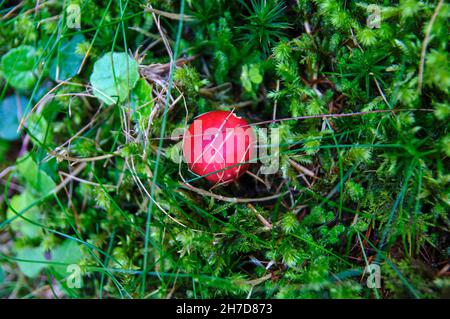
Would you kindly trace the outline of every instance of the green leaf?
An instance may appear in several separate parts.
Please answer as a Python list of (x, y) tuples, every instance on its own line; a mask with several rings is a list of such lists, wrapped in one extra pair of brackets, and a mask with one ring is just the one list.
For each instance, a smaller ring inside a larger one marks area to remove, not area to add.
[(133, 120), (137, 123), (140, 130), (145, 130), (148, 123), (148, 118), (153, 108), (154, 103), (152, 95), (152, 86), (147, 83), (147, 81), (142, 78), (138, 80), (138, 81), (131, 93), (131, 100), (132, 116)]
[(17, 131), (19, 123), (19, 117), (20, 113), (24, 110), (28, 103), (28, 101), (25, 97), (19, 96), (7, 96), (4, 100), (0, 102), (0, 139), (11, 141), (17, 140), (21, 136)]
[(251, 66), (250, 64), (249, 75), (250, 81), (257, 85), (261, 83), (262, 83), (263, 79), (262, 74), (261, 76), (259, 65), (257, 64), (252, 64)]
[(48, 124), (44, 117), (41, 114), (31, 113), (27, 121), (27, 127), (29, 131), (32, 142), (38, 145), (41, 144), (46, 144), (46, 142), (51, 140), (50, 131), (48, 131)]
[(93, 72), (91, 75), (90, 80), (94, 90), (94, 95), (109, 105), (124, 101), (127, 97), (130, 91), (136, 84), (139, 77), (138, 66), (137, 62), (126, 53), (108, 53), (95, 62)]
[(58, 55), (52, 60), (50, 70), (50, 77), (54, 80), (65, 80), (76, 75), (81, 64), (84, 58), (84, 54), (77, 53), (77, 48), (79, 44), (85, 41), (85, 37), (81, 34), (77, 34), (70, 40), (64, 40), (61, 45), (58, 51)]
[(34, 161), (29, 155), (26, 155), (18, 160), (17, 169), (20, 176), (32, 190), (40, 196), (48, 195), (56, 186), (55, 182), (42, 170), (40, 170), (38, 166)]
[(55, 248), (52, 252), (52, 261), (58, 263), (65, 264), (63, 265), (52, 265), (52, 267), (57, 273), (63, 277), (67, 277), (70, 273), (67, 270), (68, 265), (74, 264), (78, 264), (83, 258), (83, 254), (79, 244), (72, 240), (67, 239), (59, 246)]
[[(67, 265), (76, 264), (80, 262), (83, 256), (80, 246), (74, 241), (67, 239), (63, 243), (52, 250), (50, 260), (47, 260), (43, 247), (25, 247), (17, 250), (17, 258), (30, 261), (18, 261), (18, 265), (22, 273), (26, 276), (32, 278), (36, 277), (42, 269), (49, 267), (55, 270), (55, 272), (63, 277), (67, 277), (70, 273), (67, 272)], [(61, 265), (54, 265), (48, 262), (61, 263)]]
[(46, 260), (44, 255), (44, 251), (42, 247), (25, 247), (17, 250), (17, 258), (25, 261), (18, 261), (18, 266), (22, 273), (26, 276), (32, 278), (36, 277), (41, 271), (43, 269), (46, 267), (47, 263), (45, 263)]
[(253, 84), (258, 85), (262, 83), (263, 79), (262, 75), (260, 72), (260, 68), (259, 64), (252, 64), (248, 65), (243, 65), (241, 74), (240, 79), (245, 90), (245, 91), (250, 92), (254, 91), (253, 90)]
[(35, 68), (37, 60), (37, 53), (34, 47), (23, 45), (11, 50), (3, 56), (0, 63), (0, 67), (4, 76), (10, 85), (19, 90), (28, 90), (32, 88), (36, 81), (36, 76), (34, 68)]
[[(35, 199), (28, 191), (24, 191), (22, 194), (13, 196), (10, 203), (11, 207), (7, 212), (7, 219), (14, 218), (18, 212), (19, 213), (33, 203)], [(11, 228), (16, 231), (27, 237), (35, 238), (42, 234), (42, 229), (38, 226), (31, 223), (19, 217), (15, 219), (11, 222)], [(40, 212), (36, 206), (34, 206), (21, 215), (27, 218), (36, 222), (40, 222), (41, 216)]]
[(149, 115), (151, 109), (154, 103), (153, 104), (152, 90), (152, 86), (147, 83), (145, 79), (139, 79), (131, 94), (131, 105), (133, 110), (146, 115)]

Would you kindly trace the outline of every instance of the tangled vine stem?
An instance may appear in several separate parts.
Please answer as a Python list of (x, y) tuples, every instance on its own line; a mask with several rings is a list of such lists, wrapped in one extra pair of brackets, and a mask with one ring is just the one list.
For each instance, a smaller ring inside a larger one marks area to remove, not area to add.
[(269, 196), (257, 198), (244, 198), (228, 197), (216, 194), (209, 191), (207, 191), (203, 189), (195, 187), (188, 183), (179, 183), (180, 187), (186, 189), (193, 191), (201, 195), (211, 197), (222, 201), (234, 203), (244, 203), (259, 202), (263, 202), (273, 200), (284, 196), (290, 192), (288, 191), (281, 193), (276, 194)]

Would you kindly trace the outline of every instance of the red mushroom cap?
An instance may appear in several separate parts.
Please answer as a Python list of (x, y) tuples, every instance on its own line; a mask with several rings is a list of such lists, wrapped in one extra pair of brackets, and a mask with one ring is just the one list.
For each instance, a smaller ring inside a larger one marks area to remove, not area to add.
[(203, 176), (209, 181), (213, 183), (226, 183), (237, 180), (249, 167), (249, 163), (243, 163), (253, 160), (255, 144), (255, 136), (252, 128), (245, 119), (237, 116), (234, 113), (226, 111), (212, 111), (198, 116), (185, 132), (183, 140), (183, 155), (191, 171), (198, 175)]

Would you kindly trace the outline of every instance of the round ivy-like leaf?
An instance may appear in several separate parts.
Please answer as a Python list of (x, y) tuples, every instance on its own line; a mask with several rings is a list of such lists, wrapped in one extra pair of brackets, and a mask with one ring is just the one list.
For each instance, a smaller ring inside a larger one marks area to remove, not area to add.
[(78, 45), (85, 40), (84, 36), (81, 34), (77, 34), (69, 41), (66, 40), (62, 42), (57, 55), (52, 61), (50, 69), (50, 77), (54, 80), (65, 80), (76, 75), (85, 55), (76, 52)]
[(78, 265), (83, 257), (83, 253), (79, 244), (71, 240), (67, 239), (59, 246), (54, 248), (51, 252), (51, 258), (56, 264), (51, 267), (61, 276), (65, 278), (70, 274), (67, 267), (69, 265)]
[(13, 141), (18, 139), (20, 135), (17, 131), (19, 123), (19, 110), (24, 110), (28, 103), (28, 101), (25, 97), (8, 96), (4, 100), (0, 102), (0, 138), (9, 141)]
[[(32, 195), (30, 191), (25, 190), (22, 194), (13, 196), (10, 202), (11, 207), (7, 211), (7, 218), (10, 219), (17, 217), (17, 213), (21, 212), (27, 209), (21, 216), (25, 217), (29, 220), (36, 222), (40, 222), (42, 217), (40, 212), (36, 205), (29, 208), (37, 199)], [(23, 236), (30, 238), (36, 238), (42, 235), (42, 228), (22, 218), (17, 218), (11, 221), (11, 227), (14, 231), (18, 232)]]
[(34, 47), (25, 45), (23, 45), (11, 50), (3, 56), (0, 62), (0, 66), (2, 70), (3, 75), (10, 85), (15, 88), (21, 90), (28, 90), (32, 88), (36, 81), (35, 67), (37, 60), (37, 53)]
[(46, 261), (42, 247), (24, 247), (17, 250), (17, 258), (19, 259), (18, 264), (19, 268), (24, 275), (30, 278), (34, 278), (38, 276), (41, 271), (47, 266)]
[(32, 159), (30, 155), (26, 154), (17, 160), (17, 172), (21, 180), (25, 182), (27, 187), (40, 196), (44, 196), (49, 194), (55, 189), (56, 185), (52, 179), (44, 170), (40, 169), (39, 165)]
[(128, 95), (131, 89), (133, 89), (139, 77), (138, 66), (137, 62), (126, 53), (108, 53), (95, 62), (92, 74), (91, 73), (90, 81), (94, 91), (94, 95), (109, 105), (124, 101)]

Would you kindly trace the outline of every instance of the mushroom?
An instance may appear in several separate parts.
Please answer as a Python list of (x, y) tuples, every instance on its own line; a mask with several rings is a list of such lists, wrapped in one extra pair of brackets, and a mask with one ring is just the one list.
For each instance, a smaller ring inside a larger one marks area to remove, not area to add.
[(202, 114), (196, 118), (186, 131), (183, 138), (183, 155), (191, 171), (196, 174), (203, 177), (212, 183), (219, 184), (227, 184), (238, 179), (249, 168), (250, 162), (254, 157), (255, 139), (253, 129), (244, 118), (236, 116), (233, 112), (225, 111), (213, 111)]

